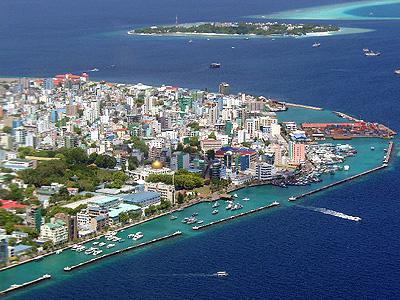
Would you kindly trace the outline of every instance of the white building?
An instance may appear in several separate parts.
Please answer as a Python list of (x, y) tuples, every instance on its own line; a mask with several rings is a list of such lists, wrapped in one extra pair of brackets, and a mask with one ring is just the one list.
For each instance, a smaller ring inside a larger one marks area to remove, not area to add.
[(55, 222), (53, 219), (51, 223), (46, 223), (40, 227), (40, 238), (44, 240), (48, 240), (53, 242), (54, 245), (56, 245), (64, 243), (68, 241), (68, 233), (67, 228), (64, 222), (60, 220), (56, 220)]

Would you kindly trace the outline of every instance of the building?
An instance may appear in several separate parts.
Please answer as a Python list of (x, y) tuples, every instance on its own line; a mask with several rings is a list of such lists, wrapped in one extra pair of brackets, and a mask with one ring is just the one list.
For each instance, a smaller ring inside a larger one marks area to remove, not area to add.
[(6, 236), (2, 235), (0, 235), (0, 265), (4, 265), (8, 263), (8, 255), (9, 257), (8, 248), (8, 241)]
[(293, 163), (299, 164), (305, 161), (305, 144), (290, 142), (289, 143), (289, 160)]
[(18, 202), (11, 200), (0, 200), (0, 208), (2, 209), (9, 210), (13, 210), (15, 211), (17, 209), (25, 209), (26, 207), (26, 205), (20, 204)]
[(156, 192), (152, 192), (148, 191), (149, 192), (144, 192), (133, 194), (127, 195), (122, 197), (125, 203), (138, 205), (142, 207), (147, 207), (151, 205), (157, 205), (161, 203), (161, 198), (160, 193)]
[(219, 84), (219, 93), (224, 95), (228, 95), (230, 92), (230, 85), (227, 83), (224, 82)]
[(168, 185), (164, 183), (158, 182), (160, 183), (154, 183), (146, 182), (145, 185), (145, 191), (154, 192), (159, 193), (162, 200), (163, 199), (169, 201), (173, 204), (175, 203), (175, 187), (172, 185)]
[(78, 230), (77, 217), (75, 216), (71, 216), (64, 213), (59, 213), (54, 216), (56, 220), (60, 220), (64, 222), (66, 225), (68, 233), (68, 241), (72, 241), (78, 238)]
[(250, 168), (254, 169), (256, 164), (257, 158), (257, 153), (255, 150), (247, 148), (223, 147), (215, 152), (215, 157), (222, 160), (227, 169), (230, 169), (234, 171), (244, 171)]
[(190, 158), (189, 154), (179, 151), (177, 151), (172, 154), (170, 166), (171, 170), (177, 171), (178, 170), (183, 169), (187, 169), (189, 168)]
[(113, 208), (117, 207), (121, 202), (121, 201), (120, 197), (116, 196), (103, 196), (97, 198), (89, 203), (87, 209), (88, 209), (88, 213), (90, 217), (95, 217), (101, 215), (107, 216), (110, 209)]
[(30, 251), (32, 248), (32, 246), (20, 244), (13, 246), (9, 246), (8, 249), (8, 253), (9, 257), (18, 257), (23, 255)]
[(270, 164), (264, 162), (257, 165), (256, 170), (256, 179), (260, 181), (268, 180), (272, 178), (273, 177), (273, 173), (274, 167)]
[(66, 225), (63, 221), (59, 220), (52, 219), (50, 223), (46, 223), (41, 226), (40, 233), (40, 238), (44, 240), (52, 241), (54, 245), (57, 245), (62, 244), (68, 241), (68, 233)]
[(210, 174), (209, 174), (211, 179), (220, 179), (221, 175), (221, 164), (220, 160), (216, 159), (212, 161), (210, 168)]
[(209, 150), (216, 150), (220, 149), (223, 145), (221, 140), (205, 139), (206, 140), (201, 140), (201, 147), (203, 151), (203, 152), (207, 152)]
[(127, 213), (134, 212), (136, 211), (141, 212), (141, 207), (136, 205), (125, 203), (121, 203), (118, 207), (110, 209), (109, 214), (109, 222), (113, 224), (118, 223), (119, 223), (119, 217), (121, 213)]
[(11, 159), (3, 163), (3, 167), (6, 168), (11, 169), (14, 171), (18, 171), (27, 169), (34, 168), (36, 167), (36, 163), (34, 160), (20, 159)]
[(40, 232), (41, 227), (42, 223), (41, 208), (41, 206), (30, 206), (27, 208), (26, 215), (26, 222), (28, 226), (35, 228), (37, 232)]

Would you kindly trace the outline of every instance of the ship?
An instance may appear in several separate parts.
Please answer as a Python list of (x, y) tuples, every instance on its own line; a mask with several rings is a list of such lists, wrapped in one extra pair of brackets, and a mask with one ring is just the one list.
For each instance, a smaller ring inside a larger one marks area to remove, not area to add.
[(221, 67), (221, 64), (219, 63), (214, 62), (210, 64), (210, 68), (213, 69), (217, 69)]
[(311, 46), (315, 48), (321, 47), (319, 46), (322, 45), (318, 42), (315, 43)]
[(379, 52), (375, 52), (371, 50), (367, 52), (364, 52), (364, 55), (368, 57), (379, 56), (380, 56), (381, 53)]
[(400, 75), (400, 68), (399, 68), (394, 71), (394, 72), (396, 75)]

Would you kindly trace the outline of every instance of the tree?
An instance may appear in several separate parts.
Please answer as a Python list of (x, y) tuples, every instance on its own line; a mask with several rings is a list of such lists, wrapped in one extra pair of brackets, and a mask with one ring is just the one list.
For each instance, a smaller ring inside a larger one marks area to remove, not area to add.
[(184, 195), (182, 193), (178, 193), (177, 197), (177, 201), (179, 205), (180, 204), (184, 203), (185, 199)]
[(12, 128), (8, 126), (4, 126), (2, 130), (4, 133), (10, 134), (12, 132)]
[(211, 160), (215, 159), (215, 153), (214, 149), (210, 149), (206, 151), (206, 155), (209, 160)]
[(129, 218), (132, 220), (135, 220), (140, 218), (141, 216), (141, 212), (139, 211), (131, 211), (127, 214), (129, 214)]
[(54, 248), (54, 245), (52, 241), (46, 241), (43, 245), (43, 249), (45, 250), (49, 250)]
[(119, 222), (123, 224), (127, 223), (129, 219), (129, 217), (128, 213), (124, 212), (121, 212), (118, 217), (119, 217)]
[(135, 170), (139, 164), (138, 159), (134, 156), (132, 156), (128, 158), (128, 170)]

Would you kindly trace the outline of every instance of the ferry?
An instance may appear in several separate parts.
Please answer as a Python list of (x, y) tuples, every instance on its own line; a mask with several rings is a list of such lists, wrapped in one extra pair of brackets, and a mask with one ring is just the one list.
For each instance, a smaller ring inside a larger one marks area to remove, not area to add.
[(178, 218), (176, 216), (172, 215), (170, 218), (170, 220), (176, 220)]
[(218, 272), (213, 275), (216, 275), (218, 277), (227, 277), (229, 274), (225, 271), (218, 271)]
[(216, 209), (212, 211), (212, 214), (218, 214), (219, 211)]
[(316, 48), (320, 47), (321, 44), (318, 42), (315, 43), (311, 46), (314, 48)]
[(211, 69), (217, 69), (221, 67), (221, 64), (219, 63), (214, 63), (216, 62), (210, 64), (210, 66)]

